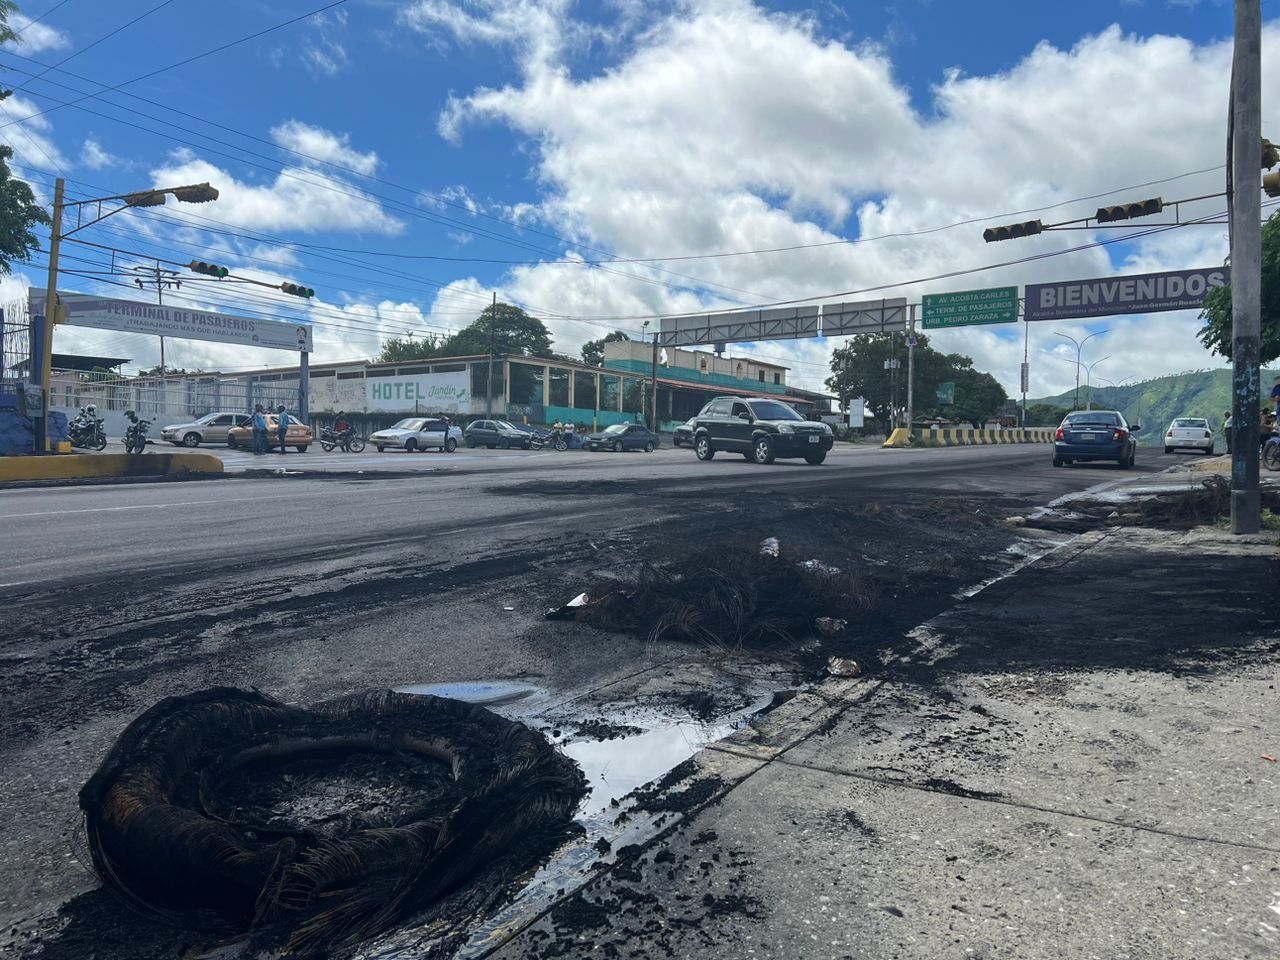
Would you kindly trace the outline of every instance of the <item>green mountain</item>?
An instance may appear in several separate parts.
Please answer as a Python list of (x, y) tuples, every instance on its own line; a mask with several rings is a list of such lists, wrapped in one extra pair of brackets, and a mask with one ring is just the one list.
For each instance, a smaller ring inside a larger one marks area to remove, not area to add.
[[(1159, 445), (1161, 436), (1171, 420), (1181, 415), (1208, 418), (1223, 447), (1220, 431), (1224, 411), (1231, 409), (1231, 369), (1197, 371), (1162, 377), (1116, 387), (1093, 387), (1090, 391), (1082, 384), (1080, 390), (1080, 408), (1084, 408), (1091, 396), (1092, 408), (1113, 409), (1121, 411), (1129, 421), (1141, 424), (1140, 440), (1147, 445)], [(1047, 404), (1072, 410), (1075, 394), (1074, 390), (1060, 395), (1028, 400), (1028, 405)], [(1272, 384), (1273, 374), (1264, 369), (1262, 381), (1264, 406)]]

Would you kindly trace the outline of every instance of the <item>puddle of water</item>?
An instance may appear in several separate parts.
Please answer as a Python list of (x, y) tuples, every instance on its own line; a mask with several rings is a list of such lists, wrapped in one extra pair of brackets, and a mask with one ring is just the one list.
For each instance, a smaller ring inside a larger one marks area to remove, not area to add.
[(511, 704), (547, 696), (547, 691), (538, 687), (512, 682), (459, 682), (453, 683), (413, 684), (394, 687), (395, 692), (443, 697), (491, 707)]

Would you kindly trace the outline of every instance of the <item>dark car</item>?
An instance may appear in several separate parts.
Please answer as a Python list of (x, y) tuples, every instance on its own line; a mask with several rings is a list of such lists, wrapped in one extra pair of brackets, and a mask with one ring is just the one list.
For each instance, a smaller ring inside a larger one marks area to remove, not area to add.
[(712, 401), (694, 421), (694, 448), (699, 460), (711, 460), (718, 451), (741, 453), (747, 460), (766, 465), (779, 458), (803, 458), (808, 464), (822, 464), (834, 441), (830, 427), (824, 423), (807, 421), (790, 406), (774, 398), (746, 398), (724, 397)]
[(672, 441), (674, 446), (678, 447), (683, 446), (693, 447), (693, 434), (696, 417), (694, 417), (674, 428)]
[(653, 452), (660, 444), (660, 437), (642, 424), (615, 424), (602, 431), (590, 434), (585, 438), (584, 445), (591, 451), (607, 450), (617, 452), (627, 450), (642, 449), (646, 452)]
[(1129, 425), (1119, 411), (1092, 410), (1070, 412), (1055, 431), (1053, 466), (1058, 467), (1078, 461), (1115, 461), (1122, 470), (1133, 466), (1136, 458), (1136, 441), (1133, 435), (1141, 429), (1139, 424)]
[(496, 448), (503, 449), (513, 448), (530, 449), (532, 433), (517, 427), (508, 421), (496, 420), (478, 420), (469, 424), (462, 433), (466, 447), (472, 448), (484, 446), (490, 449)]

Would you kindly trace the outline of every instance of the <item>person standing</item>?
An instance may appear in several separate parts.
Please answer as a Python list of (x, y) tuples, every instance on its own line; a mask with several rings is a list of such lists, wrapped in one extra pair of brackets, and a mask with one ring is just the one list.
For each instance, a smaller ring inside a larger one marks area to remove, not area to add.
[(251, 423), (253, 440), (253, 451), (256, 456), (266, 454), (268, 445), (267, 434), (267, 423), (263, 405), (260, 403), (255, 405)]
[(1275, 406), (1274, 413), (1280, 419), (1280, 376), (1276, 376), (1273, 381), (1273, 386), (1269, 396)]
[(281, 404), (278, 409), (278, 433), (279, 451), (282, 455), (286, 453), (286, 440), (289, 417), (285, 406)]
[(1222, 431), (1224, 435), (1227, 448), (1227, 454), (1231, 455), (1233, 451), (1233, 423), (1232, 416), (1230, 411), (1226, 411), (1223, 416)]

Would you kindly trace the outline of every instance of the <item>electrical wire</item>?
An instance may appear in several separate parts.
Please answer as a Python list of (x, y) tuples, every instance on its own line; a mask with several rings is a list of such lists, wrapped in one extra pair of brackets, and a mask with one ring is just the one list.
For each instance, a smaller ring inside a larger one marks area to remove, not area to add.
[(23, 27), (15, 31), (15, 36), (20, 36), (29, 28), (42, 21), (56, 11), (66, 4), (70, 0), (60, 0), (54, 6), (47, 10), (42, 14), (29, 20)]
[(30, 83), (43, 77), (48, 73), (62, 68), (66, 63), (117, 35), (147, 17), (174, 2), (174, 0), (163, 0), (158, 4), (100, 38), (77, 50), (55, 64), (49, 66), (39, 74), (29, 79), (14, 89), (13, 93), (22, 90)]

